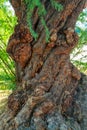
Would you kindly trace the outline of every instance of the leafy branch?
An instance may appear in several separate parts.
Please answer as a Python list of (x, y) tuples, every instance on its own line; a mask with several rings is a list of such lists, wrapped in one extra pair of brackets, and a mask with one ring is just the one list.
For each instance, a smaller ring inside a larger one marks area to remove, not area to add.
[[(31, 33), (35, 40), (38, 38), (38, 34), (34, 31), (32, 23), (32, 16), (33, 12), (36, 7), (38, 8), (38, 15), (40, 18), (41, 23), (43, 26), (45, 30), (46, 36), (46, 42), (48, 42), (50, 37), (50, 33), (48, 28), (44, 19), (44, 15), (45, 17), (47, 12), (45, 8), (45, 7), (41, 2), (41, 0), (24, 0), (25, 3), (27, 8), (27, 23)], [(63, 8), (63, 6), (61, 4), (54, 0), (50, 0), (51, 6), (57, 10), (57, 11), (61, 11)]]

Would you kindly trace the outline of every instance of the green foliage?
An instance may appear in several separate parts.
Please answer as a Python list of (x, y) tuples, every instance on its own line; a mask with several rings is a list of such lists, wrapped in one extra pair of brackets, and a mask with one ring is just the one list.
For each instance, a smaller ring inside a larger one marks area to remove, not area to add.
[[(16, 85), (15, 82), (15, 77), (14, 76), (10, 76), (9, 78), (8, 74), (7, 74), (2, 70), (0, 70), (0, 90), (14, 90)], [(2, 67), (2, 69), (3, 69), (3, 68)], [(10, 75), (10, 74), (9, 73), (9, 75)]]
[(73, 51), (71, 55), (72, 55), (71, 62), (72, 60), (73, 64), (75, 64), (80, 70), (81, 71), (86, 73), (87, 75), (87, 62), (86, 64), (87, 59), (86, 61), (87, 57), (86, 52), (83, 52), (86, 50), (82, 49), (87, 47), (87, 9), (86, 9), (84, 10), (83, 11), (79, 16), (76, 26), (76, 32), (77, 32), (79, 36), (79, 40), (78, 45)]
[[(26, 4), (27, 8), (27, 21), (30, 31), (32, 35), (35, 39), (36, 40), (38, 36), (38, 35), (33, 29), (32, 20), (32, 16), (33, 12), (36, 7), (38, 8), (38, 14), (40, 18), (42, 24), (45, 30), (46, 34), (46, 42), (48, 42), (50, 37), (50, 33), (48, 28), (44, 19), (45, 14), (46, 16), (46, 11), (45, 7), (41, 2), (41, 0), (24, 0)], [(63, 9), (62, 5), (57, 2), (54, 0), (50, 0), (51, 6), (57, 10), (60, 11)]]
[(87, 9), (83, 10), (83, 12), (79, 15), (78, 20), (76, 26), (76, 32), (78, 33), (79, 37), (79, 41), (78, 48), (84, 46), (86, 43), (87, 45)]
[(14, 68), (14, 64), (13, 62), (6, 52), (6, 47), (8, 42), (9, 36), (13, 33), (14, 27), (16, 23), (17, 20), (15, 16), (13, 16), (12, 12), (6, 4), (8, 3), (6, 1), (8, 0), (1, 0), (0, 3), (0, 89), (13, 89), (14, 87), (13, 88), (15, 80)]
[(59, 11), (63, 10), (63, 6), (54, 0), (50, 0), (52, 7)]

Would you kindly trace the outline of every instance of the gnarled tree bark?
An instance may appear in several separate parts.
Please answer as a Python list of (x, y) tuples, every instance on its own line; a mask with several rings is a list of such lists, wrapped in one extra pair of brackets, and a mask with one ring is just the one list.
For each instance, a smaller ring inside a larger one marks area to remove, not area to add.
[[(42, 0), (42, 3), (45, 5), (47, 12), (45, 19), (46, 22), (51, 34), (49, 43), (47, 45), (45, 38), (45, 31), (43, 27), (40, 22), (40, 20), (37, 14), (37, 8), (33, 13), (32, 22), (33, 20), (33, 28), (38, 32), (39, 36), (36, 42), (31, 34), (27, 25), (26, 16), (26, 8), (25, 3), (21, 0), (11, 0), (11, 3), (15, 11), (15, 13), (18, 18), (18, 23), (15, 28), (13, 33), (9, 40), (9, 43), (7, 47), (7, 51), (12, 58), (15, 62), (16, 68), (16, 73), (18, 86), (16, 91), (11, 94), (8, 99), (8, 112), (5, 112), (1, 117), (1, 123), (0, 130), (27, 130), (25, 129), (32, 130), (65, 130), (72, 129), (71, 125), (68, 125), (65, 120), (69, 115), (67, 112), (71, 106), (74, 100), (74, 96), (80, 80), (81, 76), (80, 72), (77, 69), (70, 61), (70, 54), (73, 48), (77, 45), (78, 41), (78, 36), (75, 31), (75, 26), (78, 16), (83, 9), (85, 4), (86, 0), (58, 0), (63, 6), (63, 11), (59, 12), (54, 9), (50, 6), (50, 2), (47, 0)], [(81, 127), (77, 128), (82, 130)], [(71, 107), (74, 109), (74, 106)]]

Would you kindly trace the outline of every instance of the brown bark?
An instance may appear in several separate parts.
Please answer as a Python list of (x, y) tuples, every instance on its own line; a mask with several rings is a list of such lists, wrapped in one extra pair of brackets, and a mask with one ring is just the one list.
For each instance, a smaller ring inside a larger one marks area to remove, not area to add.
[[(73, 96), (78, 85), (78, 83), (81, 77), (80, 73), (77, 69), (70, 61), (70, 54), (73, 48), (77, 45), (78, 37), (74, 30), (76, 21), (85, 4), (86, 0), (62, 0), (58, 1), (64, 6), (63, 11), (59, 12), (52, 8), (47, 0), (42, 1), (46, 7), (47, 11), (47, 14), (45, 18), (48, 27), (51, 33), (50, 42), (47, 44), (45, 40), (45, 32), (43, 26), (39, 26), (41, 25), (39, 18), (37, 14), (37, 8), (33, 14), (33, 28), (38, 32), (39, 36), (36, 42), (30, 33), (26, 20), (26, 8), (24, 3), (20, 0), (19, 1), (15, 0), (11, 0), (11, 3), (15, 10), (15, 14), (17, 15), (18, 19), (18, 23), (15, 28), (14, 32), (10, 38), (9, 43), (7, 48), (7, 52), (8, 52), (15, 62), (16, 66), (16, 71), (18, 87), (16, 91), (11, 94), (8, 99), (8, 113), (3, 117), (4, 119), (6, 115), (6, 120), (1, 119), (3, 124), (0, 130), (17, 130), (21, 129), (25, 130), (25, 126), (30, 130), (51, 130), (50, 125), (53, 123), (55, 127), (52, 130), (56, 130), (60, 128), (54, 123), (58, 121), (59, 112), (63, 115), (70, 106), (73, 100)], [(59, 117), (62, 118), (62, 116)], [(50, 120), (51, 117), (51, 122)]]

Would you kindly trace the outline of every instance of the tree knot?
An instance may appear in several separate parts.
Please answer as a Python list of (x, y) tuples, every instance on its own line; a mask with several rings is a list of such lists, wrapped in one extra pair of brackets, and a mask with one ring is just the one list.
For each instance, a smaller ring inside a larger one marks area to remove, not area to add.
[(31, 43), (33, 39), (31, 35), (31, 33), (30, 33), (28, 28), (22, 24), (17, 24), (19, 25), (16, 25), (14, 32), (14, 34), (10, 37), (9, 42), (7, 47), (7, 51), (11, 57), (15, 62), (19, 63), (19, 64), (22, 68), (25, 67), (25, 66), (27, 62), (31, 56), (31, 47), (30, 43)]

